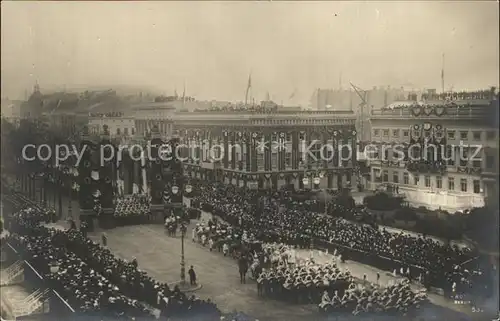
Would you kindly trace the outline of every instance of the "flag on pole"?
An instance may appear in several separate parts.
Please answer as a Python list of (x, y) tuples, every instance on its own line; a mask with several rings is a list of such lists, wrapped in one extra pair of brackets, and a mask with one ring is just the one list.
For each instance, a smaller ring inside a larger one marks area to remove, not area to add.
[(184, 81), (183, 94), (183, 103), (185, 103), (185, 99), (186, 89), (186, 85)]
[(249, 91), (251, 87), (251, 72), (249, 75), (248, 82), (245, 94), (245, 105), (247, 105), (248, 95)]
[(289, 99), (293, 99), (291, 98), (295, 97), (296, 91), (295, 89), (289, 97)]

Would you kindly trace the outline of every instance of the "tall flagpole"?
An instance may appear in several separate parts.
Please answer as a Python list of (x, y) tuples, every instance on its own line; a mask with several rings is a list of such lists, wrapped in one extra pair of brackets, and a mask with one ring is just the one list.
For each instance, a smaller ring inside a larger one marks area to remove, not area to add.
[(442, 57), (442, 62), (441, 77), (441, 81), (442, 91), (443, 95), (445, 93), (445, 89), (444, 74), (444, 65), (445, 59), (445, 55), (443, 52)]
[(185, 108), (185, 102), (186, 88), (186, 84), (184, 80), (183, 93), (183, 98), (182, 96), (183, 102), (183, 108)]
[(245, 96), (245, 106), (247, 106), (248, 97), (249, 91), (251, 87), (251, 72), (249, 75), (246, 91)]

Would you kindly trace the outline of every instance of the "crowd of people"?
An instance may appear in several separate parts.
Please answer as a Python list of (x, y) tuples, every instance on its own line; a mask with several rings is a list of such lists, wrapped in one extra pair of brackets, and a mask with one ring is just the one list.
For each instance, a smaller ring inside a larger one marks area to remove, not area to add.
[(117, 258), (107, 249), (85, 237), (78, 229), (60, 230), (45, 227), (42, 223), (47, 222), (49, 210), (44, 210), (42, 205), (32, 203), (16, 193), (7, 198), (14, 204), (21, 205), (21, 209), (9, 216), (11, 234), (4, 240), (18, 250), (50, 283), (73, 308), (80, 312), (96, 313), (100, 316), (109, 316), (119, 319), (129, 320), (133, 317), (140, 318), (153, 318), (152, 313), (156, 308), (161, 311), (160, 315), (166, 317), (182, 316), (187, 317), (202, 315), (209, 319), (220, 318), (220, 312), (214, 303), (188, 296), (180, 291), (178, 287), (171, 288), (167, 285), (154, 280), (138, 268), (138, 261), (129, 262)]
[(320, 304), (322, 293), (326, 292), (332, 294), (337, 292), (342, 294), (352, 282), (351, 274), (347, 271), (341, 271), (333, 262), (325, 265), (314, 264), (314, 258), (303, 264), (290, 264), (282, 263), (278, 267), (263, 271), (257, 279), (258, 293), (263, 296), (279, 299), (295, 303), (309, 303)]
[[(407, 315), (417, 310), (426, 298), (425, 294), (412, 292), (407, 284), (392, 285), (386, 288), (375, 289), (370, 286), (359, 289), (354, 279), (348, 270), (342, 271), (333, 261), (323, 265), (316, 264), (313, 257), (305, 260), (297, 257), (296, 252), (297, 243), (292, 246), (282, 243), (260, 243), (259, 248), (248, 245), (257, 241), (254, 232), (248, 231), (243, 221), (238, 220), (237, 225), (231, 225), (211, 218), (206, 225), (202, 220), (193, 231), (192, 240), (198, 242), (212, 250), (217, 249), (221, 251), (221, 242), (224, 255), (228, 254), (237, 259), (241, 274), (241, 264), (242, 260), (249, 264), (249, 270), (256, 279), (258, 295), (265, 298), (282, 300), (291, 303), (306, 304), (310, 303), (317, 304), (322, 312), (329, 313), (333, 312), (371, 315), (379, 313), (397, 315)], [(242, 273), (246, 273), (247, 264)], [(221, 240), (215, 243), (214, 239)]]
[[(462, 284), (468, 282), (463, 276), (461, 264), (473, 258), (478, 254), (468, 248), (460, 248), (455, 245), (443, 244), (433, 239), (421, 236), (417, 237), (402, 233), (393, 233), (369, 225), (354, 223), (338, 217), (333, 217), (309, 211), (290, 202), (284, 202), (279, 193), (273, 193), (245, 190), (241, 188), (214, 183), (199, 183), (200, 196), (196, 197), (193, 204), (199, 204), (204, 210), (214, 213), (235, 227), (254, 235), (256, 239), (264, 243), (278, 242), (303, 247), (309, 247), (312, 241), (318, 246), (327, 247), (331, 245), (343, 252), (344, 256), (370, 264), (389, 271), (404, 269), (410, 271), (409, 277), (413, 279), (420, 278), (427, 287), (433, 286), (441, 288), (451, 294), (453, 283)], [(356, 211), (348, 208), (344, 211)], [(342, 211), (338, 206), (335, 211)]]
[[(238, 260), (242, 284), (249, 269), (257, 282), (258, 294), (267, 298), (278, 298), (291, 302), (318, 303), (323, 312), (340, 311), (356, 314), (381, 312), (390, 314), (411, 312), (425, 300), (424, 296), (411, 292), (407, 284), (401, 284), (382, 289), (352, 287), (354, 282), (348, 272), (342, 271), (333, 263), (320, 267), (312, 260), (304, 264), (291, 255), (295, 248), (322, 247), (328, 249), (329, 244), (341, 253), (341, 257), (353, 259), (368, 258), (390, 271), (401, 269), (410, 280), (418, 278), (427, 286), (443, 287), (447, 293), (462, 293), (484, 282), (484, 273), (476, 266), (462, 264), (473, 261), (477, 253), (469, 249), (443, 244), (428, 238), (390, 232), (370, 225), (353, 223), (338, 216), (344, 212), (351, 216), (359, 210), (335, 203), (327, 204), (328, 212), (337, 216), (325, 216), (318, 201), (300, 202), (284, 192), (252, 191), (232, 186), (198, 181), (196, 189), (201, 193), (192, 199), (191, 205), (217, 215), (206, 222), (202, 219), (193, 230), (192, 240)], [(212, 302), (188, 297), (176, 288), (157, 282), (139, 269), (137, 261), (128, 262), (114, 257), (108, 249), (88, 239), (84, 233), (73, 226), (67, 231), (44, 227), (42, 223), (51, 221), (55, 211), (32, 202), (21, 193), (9, 193), (7, 201), (19, 210), (9, 218), (10, 236), (5, 240), (22, 251), (27, 259), (41, 272), (71, 305), (83, 311), (116, 317), (149, 317), (155, 308), (164, 316), (199, 314), (220, 316), (220, 312)], [(116, 214), (146, 216), (148, 212), (136, 210), (149, 204), (146, 197), (133, 196), (118, 201)]]
[(242, 104), (243, 105), (238, 105), (216, 106), (212, 107), (209, 109), (197, 109), (194, 111), (203, 112), (239, 112), (260, 113), (276, 113), (279, 109), (278, 105), (266, 106), (254, 105), (250, 106), (246, 106)]
[(116, 222), (120, 225), (136, 224), (143, 223), (146, 218), (151, 214), (150, 207), (150, 200), (147, 195), (137, 194), (133, 194), (122, 197), (117, 198), (115, 210), (114, 215)]
[(332, 297), (328, 291), (324, 292), (319, 306), (323, 312), (329, 313), (346, 311), (353, 311), (352, 314), (358, 316), (366, 314), (382, 313), (389, 316), (400, 315), (409, 315), (418, 310), (421, 306), (427, 302), (427, 297), (425, 291), (415, 292), (410, 289), (409, 281), (405, 280), (384, 288), (368, 287), (361, 285), (356, 286), (356, 283), (350, 283), (347, 289), (342, 292), (336, 290)]

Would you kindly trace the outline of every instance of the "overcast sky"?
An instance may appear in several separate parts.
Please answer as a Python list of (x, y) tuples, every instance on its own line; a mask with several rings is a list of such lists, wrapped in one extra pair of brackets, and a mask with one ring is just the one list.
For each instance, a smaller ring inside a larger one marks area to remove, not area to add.
[(256, 100), (264, 99), (267, 91), (276, 102), (286, 101), (295, 90), (301, 102), (307, 101), (316, 88), (337, 88), (342, 73), (342, 87), (347, 88), (350, 81), (364, 89), (382, 85), (441, 89), (440, 76), (443, 52), (445, 55), (445, 87), (476, 89), (499, 84), (499, 27), (498, 6), (497, 2), (418, 2), (414, 1), (390, 2), (209, 2), (1, 2), (1, 88), (3, 97), (21, 98), (26, 88), (31, 89), (37, 79), (41, 88), (124, 85), (156, 89), (170, 95), (176, 88), (180, 95), (185, 81), (188, 93), (200, 99), (243, 100), (250, 71), (252, 75), (252, 94)]

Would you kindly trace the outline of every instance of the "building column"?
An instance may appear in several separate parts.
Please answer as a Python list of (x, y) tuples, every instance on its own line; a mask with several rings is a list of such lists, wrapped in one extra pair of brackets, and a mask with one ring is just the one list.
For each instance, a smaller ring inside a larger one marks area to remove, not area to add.
[(233, 170), (237, 170), (237, 163), (236, 146), (237, 132), (233, 130), (232, 129), (230, 136), (231, 143), (230, 147), (231, 163), (231, 169)]
[(251, 159), (250, 164), (251, 168), (251, 172), (257, 172), (258, 170), (258, 152), (257, 147), (259, 142), (261, 138), (261, 133), (257, 132), (254, 132), (250, 144), (250, 157)]
[[(245, 153), (245, 158), (244, 162), (245, 166), (245, 170), (246, 172), (250, 172), (251, 170), (251, 147), (252, 133), (250, 133), (244, 132), (243, 137), (244, 141)], [(248, 179), (245, 179), (245, 185), (247, 180)]]
[(212, 162), (214, 157), (212, 149), (214, 136), (211, 129), (208, 129), (207, 132), (207, 160), (208, 162)]
[[(311, 145), (311, 144), (313, 140), (313, 135), (314, 131), (311, 129), (309, 129), (306, 134), (306, 141), (305, 148), (306, 148)], [(312, 164), (313, 160), (310, 154), (306, 152), (305, 154), (307, 170)]]
[(192, 132), (191, 130), (187, 130), (186, 133), (186, 138), (188, 149), (188, 163), (193, 163), (194, 152), (193, 143)]
[(229, 150), (229, 131), (226, 129), (224, 129), (223, 134), (223, 144), (224, 148), (223, 155), (223, 167), (224, 169), (228, 169), (229, 167), (229, 155), (228, 155), (230, 151)]
[[(272, 171), (272, 152), (271, 148), (265, 148), (264, 151), (264, 170), (267, 171)], [(264, 134), (264, 146), (269, 146), (271, 141), (272, 141), (272, 133), (268, 131), (267, 130)]]
[(337, 176), (337, 189), (340, 190), (342, 189), (343, 183), (343, 174), (339, 172), (338, 172), (336, 176)]
[(285, 170), (286, 166), (286, 150), (285, 145), (287, 141), (287, 138), (291, 136), (288, 132), (282, 131), (279, 133), (278, 140), (278, 151), (277, 149), (278, 155), (278, 171), (281, 172)]
[[(340, 167), (339, 161), (340, 159), (339, 154), (340, 156), (339, 141), (339, 131), (336, 129), (334, 129), (332, 137), (332, 142), (334, 149), (334, 155), (332, 160), (332, 164), (334, 168), (336, 168)], [(336, 184), (333, 185), (336, 187)]]
[(193, 138), (194, 156), (193, 163), (197, 165), (200, 159), (200, 133), (198, 129), (195, 129), (194, 132)]
[(294, 130), (291, 132), (292, 150), (291, 154), (292, 168), (293, 170), (297, 170), (299, 167), (300, 156), (299, 147), (300, 142), (299, 141), (299, 135), (298, 131)]

